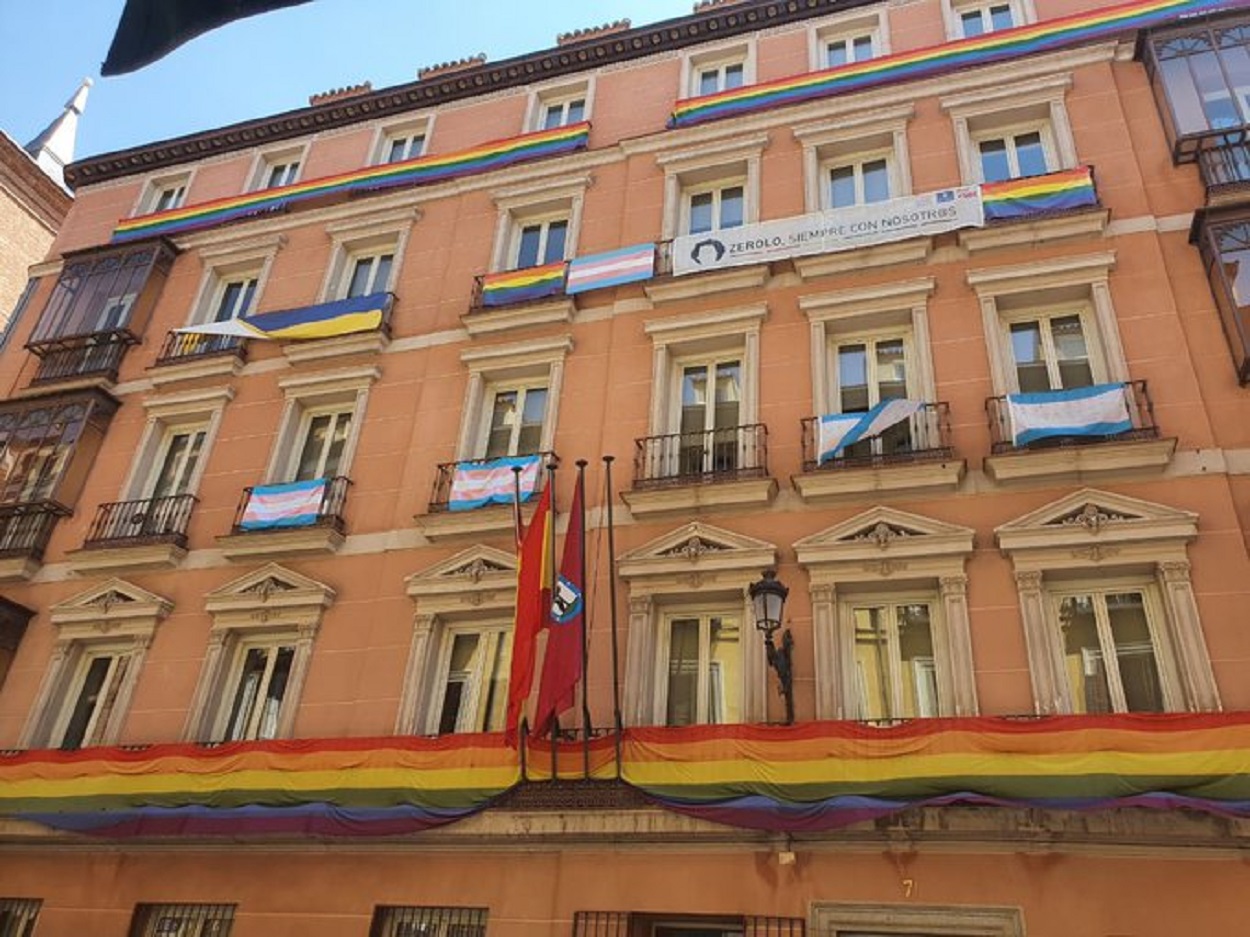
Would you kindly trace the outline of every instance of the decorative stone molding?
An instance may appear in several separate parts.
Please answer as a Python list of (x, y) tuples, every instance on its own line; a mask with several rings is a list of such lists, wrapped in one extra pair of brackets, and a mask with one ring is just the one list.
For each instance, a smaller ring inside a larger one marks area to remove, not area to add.
[(561, 47), (572, 44), (587, 41), (622, 32), (629, 29), (632, 21), (626, 17), (600, 26), (579, 29), (557, 34), (557, 46)]
[(373, 89), (370, 80), (365, 82), (311, 95), (308, 99), (308, 104), (314, 107), (326, 104), (343, 101), (352, 98), (371, 93)]
[(430, 66), (419, 68), (417, 73), (419, 82), (447, 76), (479, 67), (486, 63), (487, 57), (485, 53), (479, 53), (475, 55)]
[(536, 326), (556, 323), (567, 324), (573, 321), (576, 305), (574, 297), (561, 297), (553, 300), (512, 306), (488, 307), (472, 309), (460, 317), (465, 329), (472, 338), (530, 329)]
[(768, 280), (770, 267), (766, 264), (678, 277), (660, 277), (647, 281), (643, 286), (644, 293), (651, 304), (658, 305), (724, 292), (735, 292), (763, 287)]

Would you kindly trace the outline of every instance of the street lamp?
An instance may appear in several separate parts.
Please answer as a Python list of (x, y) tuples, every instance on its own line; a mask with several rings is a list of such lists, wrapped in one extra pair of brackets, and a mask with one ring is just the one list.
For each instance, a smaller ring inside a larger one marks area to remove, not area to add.
[(794, 720), (793, 691), (793, 679), (791, 661), (794, 641), (789, 630), (784, 631), (780, 649), (774, 644), (773, 634), (781, 627), (784, 607), (789, 588), (776, 579), (776, 569), (763, 570), (761, 579), (748, 587), (748, 593), (752, 603), (756, 629), (763, 635), (768, 665), (776, 671), (778, 677), (780, 692), (785, 702), (785, 725), (791, 725)]

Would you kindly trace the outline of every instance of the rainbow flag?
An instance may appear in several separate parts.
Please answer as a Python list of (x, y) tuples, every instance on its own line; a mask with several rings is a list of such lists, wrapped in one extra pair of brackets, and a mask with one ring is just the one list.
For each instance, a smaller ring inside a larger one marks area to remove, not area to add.
[(996, 221), (1097, 206), (1098, 202), (1091, 169), (1087, 167), (1079, 167), (1072, 170), (981, 185), (982, 199), (987, 220)]
[(327, 488), (328, 479), (321, 479), (255, 487), (251, 490), (242, 518), (239, 523), (239, 529), (246, 531), (306, 526), (314, 524), (320, 515)]
[[(519, 496), (520, 502), (528, 501), (537, 489), (540, 475), (541, 458), (538, 454), (529, 456), (500, 458), (484, 462), (461, 462), (454, 469), (448, 507), (452, 511), (462, 511), (475, 509), (491, 503), (511, 503)], [(519, 475), (513, 469), (520, 469)]]
[(486, 307), (508, 305), (561, 294), (564, 290), (567, 262), (562, 260), (551, 264), (489, 274), (482, 277), (481, 304)]
[(387, 320), (393, 301), (393, 294), (379, 293), (294, 309), (257, 314), (250, 317), (186, 326), (174, 332), (233, 336), (269, 340), (318, 339), (379, 330)]
[(669, 127), (686, 127), (710, 121), (907, 81), (911, 81), (1113, 37), (1199, 13), (1238, 9), (1250, 6), (1250, 0), (1145, 0), (1081, 13), (1041, 23), (1030, 24), (916, 50), (679, 101), (670, 116)]
[(570, 262), (565, 290), (569, 295), (651, 279), (654, 275), (655, 261), (655, 244), (648, 242), (603, 253), (576, 258)]
[(351, 194), (432, 183), (477, 174), (527, 161), (572, 152), (586, 147), (589, 137), (589, 122), (488, 142), (453, 154), (425, 156), (402, 162), (372, 167), (281, 187), (238, 195), (120, 221), (113, 232), (112, 241), (118, 243), (142, 238), (180, 234), (316, 201), (340, 200)]

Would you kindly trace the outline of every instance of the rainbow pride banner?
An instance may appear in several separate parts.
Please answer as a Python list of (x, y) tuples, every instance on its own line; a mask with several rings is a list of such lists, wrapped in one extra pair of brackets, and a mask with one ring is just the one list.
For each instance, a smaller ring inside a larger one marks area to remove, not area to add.
[(490, 307), (512, 304), (561, 294), (564, 290), (567, 262), (562, 260), (549, 264), (483, 275), (481, 290), (481, 302), (483, 306)]
[[(880, 728), (852, 722), (821, 722), (790, 726), (709, 726), (627, 729), (621, 741), (620, 777), (662, 808), (735, 827), (796, 832), (830, 830), (923, 806), (962, 804), (1086, 811), (1130, 807), (1199, 810), (1220, 815), (1250, 817), (1250, 713), (1076, 716), (1013, 719), (990, 717), (923, 719)], [(413, 833), (471, 816), (522, 781), (518, 753), (504, 744), (502, 734), (383, 738), (161, 745), (134, 749), (41, 750), (0, 755), (0, 817), (105, 837), (325, 835), (359, 837)], [(528, 782), (583, 777), (582, 744), (561, 742), (553, 756), (546, 740), (527, 745)], [(616, 778), (613, 738), (593, 740), (588, 756), (593, 781)]]
[(990, 221), (1004, 220), (1098, 206), (1098, 201), (1091, 168), (1079, 167), (1072, 170), (981, 185), (982, 200), (986, 219)]
[(316, 201), (335, 201), (354, 194), (433, 183), (477, 174), (536, 159), (573, 152), (587, 147), (590, 123), (581, 123), (493, 141), (457, 153), (427, 156), (220, 199), (157, 213), (121, 220), (114, 229), (112, 241), (118, 243), (143, 238), (180, 234)]
[(1084, 12), (1051, 21), (1026, 25), (916, 50), (679, 101), (671, 114), (669, 128), (677, 128), (906, 81), (912, 81), (1028, 55), (1060, 49), (1129, 33), (1191, 15), (1245, 8), (1250, 0), (1147, 0)]

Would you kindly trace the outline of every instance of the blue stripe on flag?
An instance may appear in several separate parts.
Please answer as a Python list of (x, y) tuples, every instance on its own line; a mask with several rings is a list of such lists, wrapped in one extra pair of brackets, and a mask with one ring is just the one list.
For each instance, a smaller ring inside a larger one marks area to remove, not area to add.
[(1065, 390), (1011, 394), (1007, 398), (1008, 414), (1013, 445), (1024, 446), (1041, 439), (1067, 437), (1107, 437), (1130, 431), (1133, 427), (1128, 408), (1124, 384), (1114, 383)]

